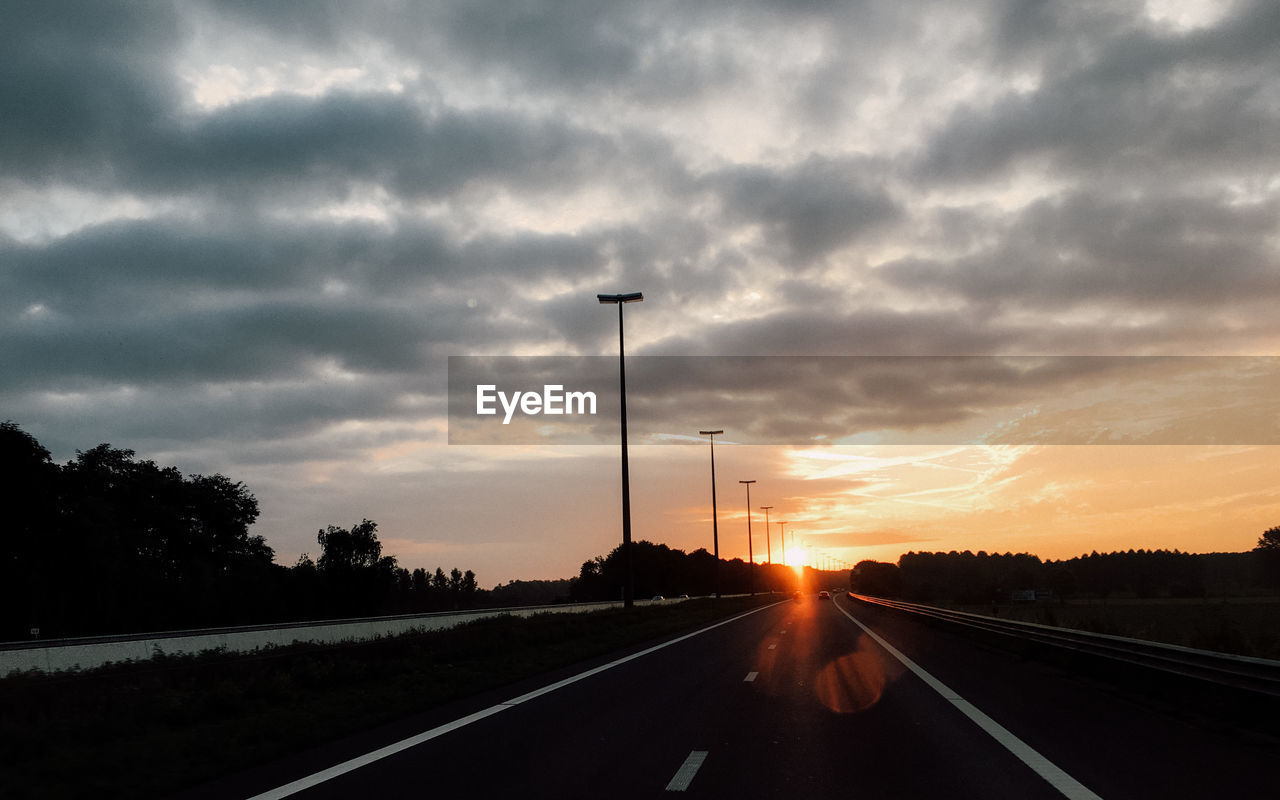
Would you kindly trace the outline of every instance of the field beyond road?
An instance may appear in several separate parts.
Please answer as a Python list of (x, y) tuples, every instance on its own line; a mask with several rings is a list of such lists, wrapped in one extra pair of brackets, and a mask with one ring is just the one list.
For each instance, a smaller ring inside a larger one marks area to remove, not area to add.
[(1017, 620), (1247, 656), (1280, 660), (1280, 597), (1261, 598), (1159, 599), (1081, 599), (1022, 604), (976, 605), (954, 606), (959, 610)]

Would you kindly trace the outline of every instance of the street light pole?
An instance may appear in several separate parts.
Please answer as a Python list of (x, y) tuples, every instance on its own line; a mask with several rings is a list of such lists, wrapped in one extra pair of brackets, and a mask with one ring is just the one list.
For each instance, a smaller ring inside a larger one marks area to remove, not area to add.
[(786, 552), (785, 525), (789, 523), (785, 521), (780, 521), (780, 539), (782, 547), (782, 563), (785, 568), (786, 565)]
[(763, 506), (760, 508), (766, 512), (766, 531), (767, 559), (766, 563), (769, 565), (766, 577), (770, 592), (776, 591), (776, 587), (773, 578), (771, 547), (771, 535), (769, 523), (769, 510), (774, 506)]
[(618, 304), (619, 336), (620, 411), (621, 425), (621, 464), (622, 486), (623, 542), (623, 557), (625, 576), (623, 599), (625, 608), (632, 608), (634, 601), (634, 578), (632, 558), (628, 455), (627, 443), (624, 331), (623, 322), (623, 305), (630, 302), (638, 302), (644, 300), (641, 292), (621, 294), (597, 294), (600, 304)]
[(753, 596), (756, 592), (756, 573), (753, 554), (753, 548), (751, 528), (750, 485), (755, 483), (755, 480), (739, 480), (739, 484), (745, 484), (747, 493), (748, 531), (748, 542), (750, 570), (751, 590)]
[(767, 555), (767, 559), (766, 563), (772, 564), (771, 547), (771, 537), (769, 523), (769, 510), (774, 506), (763, 506), (760, 508), (766, 512), (766, 533)]
[(715, 594), (718, 599), (721, 595), (720, 576), (720, 560), (718, 548), (718, 514), (716, 502), (716, 491), (714, 449), (714, 435), (722, 435), (724, 430), (716, 430), (712, 431), (699, 431), (700, 435), (710, 436), (711, 452), (711, 475), (712, 485), (713, 519), (714, 577)]

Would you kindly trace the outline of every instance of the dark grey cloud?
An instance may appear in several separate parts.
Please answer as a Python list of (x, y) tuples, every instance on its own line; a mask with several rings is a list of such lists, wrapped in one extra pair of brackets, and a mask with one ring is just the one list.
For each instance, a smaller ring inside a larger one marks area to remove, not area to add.
[(228, 310), (217, 309), (120, 307), (115, 316), (68, 321), (54, 320), (10, 329), (5, 336), (13, 346), (7, 349), (0, 370), (10, 383), (20, 381), (28, 386), (91, 381), (137, 383), (251, 380), (265, 376), (296, 377), (307, 374), (319, 363), (332, 358), (339, 365), (370, 373), (408, 369), (422, 365), (418, 344), (432, 333), (424, 322), (409, 310), (316, 303), (260, 302)]
[(828, 60), (797, 86), (797, 99), (815, 113), (822, 97), (831, 98), (837, 81), (848, 84), (856, 75), (847, 64), (874, 58), (878, 42), (917, 28), (921, 11), (904, 12), (876, 2), (836, 0), (690, 4), (661, 0), (645, 3), (535, 0), (513, 4), (496, 0), (456, 4), (364, 3), (359, 9), (328, 2), (292, 6), (216, 2), (204, 4), (207, 15), (230, 18), (281, 39), (321, 49), (353, 50), (370, 37), (412, 59), (433, 66), (448, 63), (507, 86), (511, 92), (577, 103), (599, 99), (654, 108), (680, 107), (719, 92), (751, 92), (757, 81), (759, 53), (744, 49), (744, 40), (755, 40), (767, 49), (775, 40), (765, 33), (826, 24), (831, 29), (836, 68), (827, 70)]
[(444, 16), (449, 36), (478, 61), (497, 62), (518, 73), (539, 75), (542, 79), (559, 85), (590, 84), (598, 81), (611, 83), (633, 74), (640, 67), (642, 42), (653, 40), (655, 29), (645, 24), (640, 6), (626, 3), (605, 3), (580, 0), (574, 2), (541, 4), (535, 7), (499, 2), (470, 3), (453, 6)]
[[(284, 468), (308, 461), (327, 461), (345, 458), (360, 449), (390, 444), (397, 437), (422, 437), (413, 425), (425, 415), (445, 414), (444, 392), (437, 392), (429, 376), (414, 380), (399, 376), (367, 376), (358, 381), (321, 382), (281, 375), (259, 382), (210, 382), (121, 388), (117, 383), (91, 383), (35, 394), (0, 390), (0, 400), (8, 412), (60, 458), (70, 457), (76, 449), (87, 449), (103, 441), (145, 453), (169, 451), (181, 454), (185, 470), (203, 472), (225, 471), (229, 461), (246, 465), (270, 465)], [(335, 434), (334, 426), (354, 420), (380, 420), (375, 429), (361, 427)]]
[(1019, 4), (1006, 21), (1010, 27), (1000, 32), (1005, 43), (1023, 53), (1026, 41), (1034, 42), (1043, 54), (1036, 66), (1040, 85), (1032, 91), (998, 92), (958, 108), (930, 140), (914, 170), (920, 181), (980, 181), (1005, 175), (1038, 158), (1069, 174), (1192, 183), (1212, 171), (1238, 176), (1276, 170), (1279, 154), (1274, 143), (1280, 136), (1280, 101), (1274, 77), (1280, 70), (1280, 13), (1273, 3), (1255, 1), (1210, 29), (1185, 33), (1163, 32), (1133, 18), (1118, 23), (1112, 15), (1062, 11), (1062, 5)]
[(271, 97), (237, 104), (216, 112), (160, 142), (137, 169), (143, 180), (174, 187), (195, 186), (206, 190), (223, 182), (246, 183), (287, 182), (291, 188), (332, 185), (338, 190), (354, 181), (381, 185), (406, 198), (437, 197), (457, 191), (474, 182), (490, 182), (516, 189), (546, 189), (575, 184), (606, 170), (615, 149), (609, 139), (558, 121), (533, 119), (506, 111), (424, 113), (406, 96), (332, 93), (319, 98)]
[(0, 26), (0, 110), (6, 122), (0, 126), (0, 176), (15, 176), (38, 183), (63, 176), (107, 182), (114, 179), (114, 162), (120, 153), (129, 151), (148, 135), (148, 129), (178, 102), (177, 93), (166, 68), (185, 35), (185, 24), (171, 5), (104, 2), (82, 7), (67, 4), (22, 2), (6, 5), (4, 25)]
[[(601, 177), (618, 158), (617, 144), (606, 137), (561, 121), (498, 110), (426, 110), (407, 95), (334, 92), (319, 97), (277, 96), (248, 100), (205, 113), (180, 112), (175, 105), (133, 109), (130, 130), (117, 139), (102, 134), (83, 143), (64, 142), (63, 151), (35, 159), (16, 157), (25, 143), (13, 142), (14, 157), (0, 162), (6, 174), (39, 182), (59, 178), (95, 187), (155, 194), (192, 194), (225, 193), (238, 202), (243, 197), (309, 194), (337, 201), (345, 198), (353, 185), (379, 185), (406, 199), (443, 197), (475, 184), (501, 185), (519, 191), (555, 191)], [(98, 119), (73, 122), (76, 127), (111, 127), (111, 121)], [(88, 107), (81, 112), (90, 116), (107, 110)]]
[(768, 238), (781, 244), (781, 261), (802, 268), (817, 259), (900, 217), (902, 213), (884, 188), (872, 176), (878, 170), (864, 160), (834, 159), (812, 157), (792, 167), (772, 168), (757, 166), (731, 168), (709, 177), (707, 181), (723, 204), (725, 215), (731, 223), (759, 223)]
[[(0, 103), (8, 120), (0, 131), (0, 175), (38, 184), (66, 182), (102, 190), (203, 195), (222, 189), (238, 199), (246, 194), (317, 193), (340, 199), (353, 183), (378, 184), (408, 198), (442, 197), (474, 182), (500, 183), (522, 191), (572, 186), (607, 172), (619, 156), (615, 141), (552, 116), (541, 118), (509, 109), (483, 108), (466, 111), (439, 106), (429, 86), (410, 85), (400, 92), (330, 91), (318, 97), (283, 93), (235, 102), (211, 111), (199, 111), (185, 101), (186, 88), (175, 72), (178, 55), (194, 36), (196, 15), (183, 15), (177, 6), (102, 5), (73, 14), (69, 7), (24, 3), (12, 10), (0, 38)], [(288, 24), (311, 18), (315, 8), (292, 10)], [(303, 26), (316, 36), (323, 25)]]
[(487, 1), (458, 4), (416, 4), (366, 3), (355, 9), (344, 3), (266, 4), (216, 1), (200, 4), (205, 17), (249, 28), (277, 39), (312, 48), (348, 50), (357, 46), (362, 38), (373, 37), (421, 59), (423, 50), (447, 49), (452, 57), (462, 59), (468, 68), (529, 82), (539, 82), (579, 89), (594, 83), (609, 83), (631, 79), (644, 62), (642, 50), (663, 28), (658, 18), (647, 22), (647, 5), (615, 2), (530, 2), (517, 4)]
[(325, 223), (259, 219), (246, 214), (193, 219), (164, 218), (106, 223), (42, 243), (0, 242), (0, 254), (7, 267), (0, 275), (4, 307), (15, 316), (37, 304), (51, 315), (86, 314), (117, 321), (154, 309), (180, 309), (199, 314), (231, 312), (267, 297), (290, 296), (292, 303), (323, 306), (333, 301), (324, 294), (332, 280), (357, 304), (402, 291), (448, 292), (457, 303), (466, 302), (468, 289), (482, 301), (522, 288), (528, 289), (549, 278), (588, 277), (600, 271), (612, 238), (607, 234), (584, 235), (517, 233), (462, 238), (440, 226), (405, 217), (386, 224), (367, 222)]
[[(1040, 201), (999, 222), (973, 220), (975, 229), (990, 235), (995, 228), (994, 245), (951, 260), (912, 258), (884, 265), (876, 275), (901, 288), (961, 297), (972, 303), (1057, 309), (1084, 304), (1122, 305), (1130, 309), (1202, 307), (1280, 293), (1280, 271), (1270, 241), (1280, 227), (1275, 201), (1240, 207), (1223, 197), (1167, 196), (1114, 197), (1081, 190), (1064, 197)], [(938, 222), (944, 234), (954, 227), (956, 220), (946, 213)]]
[(647, 353), (722, 356), (771, 355), (826, 356), (857, 355), (961, 355), (997, 352), (1016, 347), (1028, 331), (1014, 327), (1003, 329), (985, 324), (981, 313), (970, 311), (895, 311), (884, 309), (847, 310), (844, 297), (813, 289), (811, 302), (778, 311), (700, 328), (694, 333), (663, 338), (648, 348)]

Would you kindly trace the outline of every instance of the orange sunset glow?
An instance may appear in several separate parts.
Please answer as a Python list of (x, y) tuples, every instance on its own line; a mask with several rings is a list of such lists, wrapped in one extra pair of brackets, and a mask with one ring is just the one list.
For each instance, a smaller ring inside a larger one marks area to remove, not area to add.
[[(1046, 559), (1065, 559), (1095, 551), (1139, 549), (1178, 549), (1190, 552), (1233, 552), (1250, 549), (1260, 533), (1280, 518), (1280, 493), (1273, 478), (1278, 449), (1272, 446), (1083, 446), (929, 446), (800, 448), (726, 446), (717, 450), (717, 471), (762, 475), (752, 494), (775, 506), (775, 516), (788, 520), (786, 565), (813, 565), (816, 550), (852, 564), (865, 559), (892, 561), (906, 551), (1029, 552)], [(701, 484), (705, 454), (694, 448), (661, 446), (633, 449), (635, 535), (689, 550), (711, 547), (710, 487)], [(720, 548), (723, 556), (746, 558), (746, 513), (720, 510)], [(753, 521), (756, 560), (764, 561), (763, 524)], [(778, 524), (773, 524), (774, 561), (778, 561)]]

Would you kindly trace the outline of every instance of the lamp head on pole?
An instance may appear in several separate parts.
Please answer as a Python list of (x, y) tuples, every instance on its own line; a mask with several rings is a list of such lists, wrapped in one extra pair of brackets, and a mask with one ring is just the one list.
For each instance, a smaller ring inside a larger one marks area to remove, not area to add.
[(643, 300), (643, 293), (639, 292), (631, 292), (633, 293), (615, 294), (597, 294), (598, 299), (601, 304), (627, 303), (634, 302), (638, 302)]
[(699, 431), (699, 435), (720, 435), (725, 432), (722, 430), (702, 430), (704, 431)]

